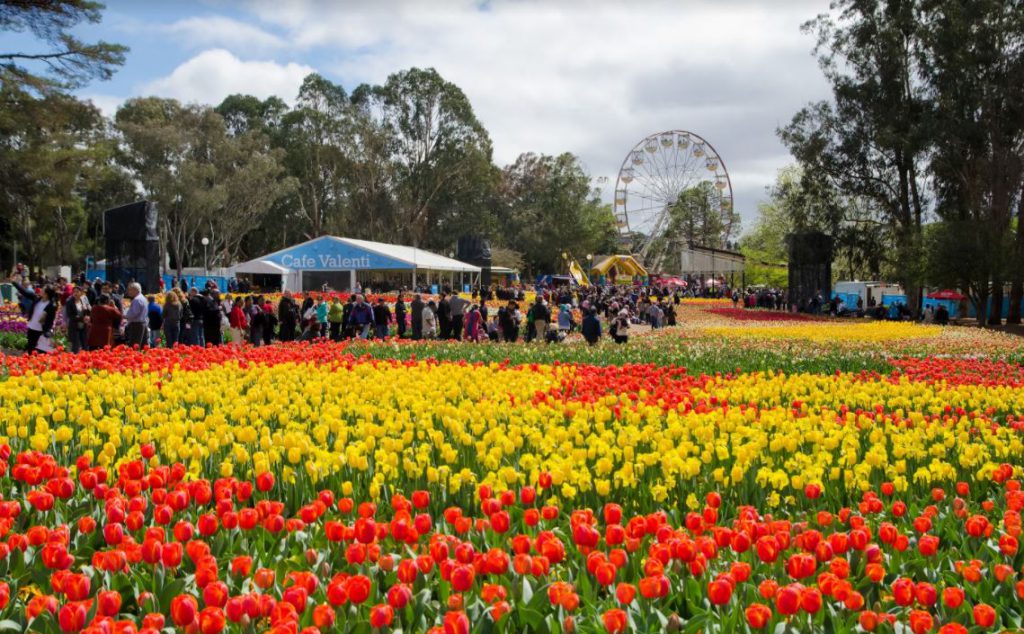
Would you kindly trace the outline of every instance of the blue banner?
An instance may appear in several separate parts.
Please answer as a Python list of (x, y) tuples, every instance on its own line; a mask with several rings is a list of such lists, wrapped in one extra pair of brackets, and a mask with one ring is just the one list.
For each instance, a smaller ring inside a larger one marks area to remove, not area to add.
[(297, 270), (335, 271), (348, 270), (402, 269), (406, 270), (415, 268), (412, 264), (353, 246), (329, 236), (324, 236), (302, 244), (260, 258), (287, 268)]

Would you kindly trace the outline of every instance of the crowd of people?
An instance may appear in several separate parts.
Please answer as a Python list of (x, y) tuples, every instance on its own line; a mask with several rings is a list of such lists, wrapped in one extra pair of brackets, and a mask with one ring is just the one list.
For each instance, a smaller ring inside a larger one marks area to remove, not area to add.
[(138, 282), (124, 286), (116, 282), (59, 279), (31, 285), (20, 270), (9, 278), (19, 293), (21, 310), (28, 322), (27, 351), (44, 352), (54, 350), (54, 328), (61, 324), (67, 331), (67, 348), (72, 352), (121, 345), (137, 346), (214, 345), (241, 343), (258, 346), (280, 341), (327, 339), (381, 339), (393, 336), (417, 340), (434, 339), (479, 342), (561, 342), (575, 332), (592, 345), (606, 336), (619, 343), (628, 342), (630, 327), (641, 323), (653, 328), (674, 325), (682, 291), (639, 287), (538, 287), (535, 299), (528, 301), (523, 287), (485, 287), (461, 294), (444, 287), (437, 296), (400, 291), (390, 304), (382, 295), (371, 301), (358, 292), (349, 295), (285, 292), (275, 301), (261, 294), (223, 294), (211, 281), (202, 290), (177, 283), (161, 294), (145, 296)]
[[(678, 305), (684, 297), (729, 298), (735, 307), (790, 310), (787, 294), (778, 288), (745, 289), (729, 288), (723, 281), (679, 287), (614, 285), (593, 287), (537, 286), (535, 299), (528, 300), (524, 287), (483, 287), (461, 294), (446, 287), (436, 296), (400, 290), (391, 303), (381, 296), (371, 299), (359, 292), (348, 294), (283, 292), (278, 299), (258, 294), (222, 293), (211, 280), (201, 290), (176, 279), (168, 291), (146, 297), (138, 283), (87, 282), (82, 275), (74, 283), (63, 279), (31, 285), (20, 268), (10, 277), (19, 294), (22, 313), (28, 322), (27, 351), (48, 352), (54, 348), (53, 331), (58, 324), (67, 328), (68, 349), (73, 352), (117, 345), (148, 346), (247, 344), (258, 347), (278, 341), (407, 338), (417, 340), (434, 339), (480, 342), (560, 342), (576, 332), (589, 344), (594, 345), (606, 336), (619, 344), (628, 341), (631, 327), (642, 324), (653, 329), (675, 325)], [(880, 319), (907, 319), (909, 311), (898, 302), (887, 306), (848, 307), (841, 297), (827, 301), (817, 294), (800, 307), (805, 312), (842, 316), (870, 314)], [(949, 313), (943, 308), (925, 316), (930, 322), (949, 323)]]

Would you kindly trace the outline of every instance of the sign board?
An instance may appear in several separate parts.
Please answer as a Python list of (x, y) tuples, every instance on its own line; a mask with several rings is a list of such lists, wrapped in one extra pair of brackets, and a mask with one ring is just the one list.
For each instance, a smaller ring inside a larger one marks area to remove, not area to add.
[(260, 258), (272, 262), (286, 268), (297, 270), (328, 271), (395, 269), (410, 270), (416, 267), (412, 264), (359, 248), (326, 236)]

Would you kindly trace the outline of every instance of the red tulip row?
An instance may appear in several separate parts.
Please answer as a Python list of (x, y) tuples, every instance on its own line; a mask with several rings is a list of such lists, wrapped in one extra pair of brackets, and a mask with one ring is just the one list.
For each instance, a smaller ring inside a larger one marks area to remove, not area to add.
[(0, 538), (0, 618), (35, 631), (155, 634), (171, 624), (189, 633), (214, 634), (224, 631), (322, 632), (401, 627), (405, 630), (456, 633), (499, 627), (509, 631), (576, 631), (597, 626), (608, 632), (674, 630), (682, 627), (760, 631), (787, 622), (800, 630), (873, 631), (899, 624), (916, 633), (1020, 626), (1019, 600), (1024, 599), (1019, 542), (1024, 495), (1010, 465), (1000, 466), (991, 482), (959, 483), (951, 490), (934, 489), (928, 499), (903, 499), (890, 482), (866, 493), (854, 507), (820, 507), (827, 498), (819, 485), (807, 485), (802, 496), (774, 515), (743, 505), (726, 514), (721, 495), (709, 492), (702, 507), (678, 517), (659, 511), (629, 517), (615, 502), (598, 509), (563, 509), (549, 499), (552, 477), (542, 472), (536, 486), (496, 492), (482, 485), (471, 509), (452, 504), (443, 491), (390, 492), (379, 501), (362, 501), (262, 472), (254, 481), (189, 479), (183, 464), (158, 465), (155, 448), (144, 444), (139, 457), (109, 470), (82, 457), (70, 466), (51, 455), (0, 448)]
[(941, 358), (926, 357), (898, 359), (892, 362), (897, 369), (893, 376), (894, 380), (904, 376), (913, 381), (933, 382), (943, 382), (954, 385), (973, 385), (1019, 387), (1024, 386), (1024, 366), (1002, 360), (980, 358), (976, 359)]

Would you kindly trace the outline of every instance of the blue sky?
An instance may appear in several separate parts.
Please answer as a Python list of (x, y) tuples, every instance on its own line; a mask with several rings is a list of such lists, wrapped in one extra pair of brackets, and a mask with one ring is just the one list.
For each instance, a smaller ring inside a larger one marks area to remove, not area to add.
[(829, 9), (826, 0), (629, 0), (487, 0), (375, 0), (371, 2), (312, 0), (108, 0), (102, 24), (82, 29), (82, 37), (120, 42), (132, 47), (124, 66), (110, 82), (95, 83), (79, 92), (110, 114), (128, 97), (151, 94), (214, 104), (235, 91), (292, 100), (305, 73), (316, 71), (351, 90), (361, 82), (383, 82), (390, 73), (413, 66), (432, 67), (466, 91), (478, 116), (492, 136), (497, 164), (511, 163), (520, 152), (574, 152), (595, 176), (608, 178), (607, 199), (627, 150), (648, 134), (669, 129), (693, 130), (718, 148), (732, 177), (736, 206), (749, 226), (756, 216), (756, 206), (777, 170), (791, 161), (774, 134), (803, 104), (829, 95), (811, 52), (814, 37), (800, 33), (800, 24)]

